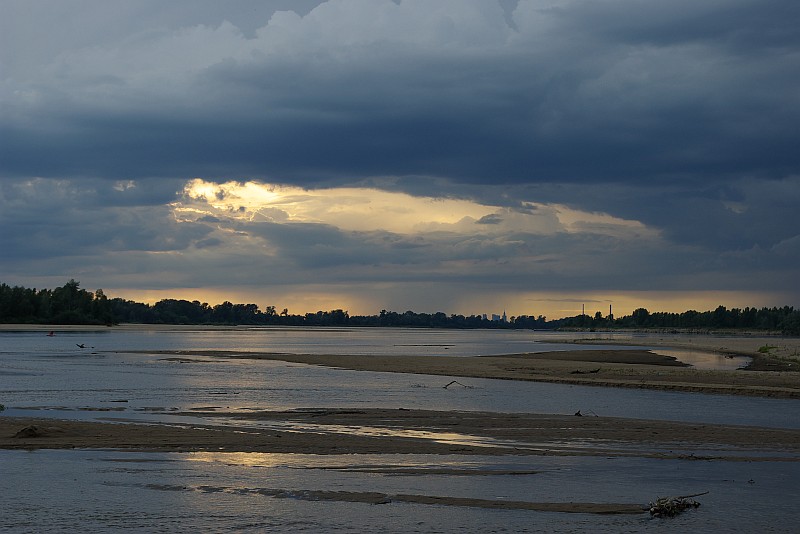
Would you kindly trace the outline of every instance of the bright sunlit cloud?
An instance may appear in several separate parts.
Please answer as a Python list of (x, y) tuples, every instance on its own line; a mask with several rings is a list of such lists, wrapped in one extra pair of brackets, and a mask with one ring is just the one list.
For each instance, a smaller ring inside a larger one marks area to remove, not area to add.
[(189, 221), (208, 216), (246, 222), (309, 223), (330, 225), (344, 231), (366, 232), (381, 231), (403, 234), (450, 232), (461, 234), (498, 234), (518, 232), (545, 235), (562, 232), (596, 234), (620, 237), (657, 237), (657, 232), (636, 221), (622, 219), (603, 213), (588, 213), (557, 204), (525, 202), (517, 209), (489, 205), (463, 199), (423, 197), (369, 188), (342, 187), (313, 190), (252, 181), (240, 182), (213, 183), (197, 178), (187, 183), (181, 200), (174, 204), (175, 213)]

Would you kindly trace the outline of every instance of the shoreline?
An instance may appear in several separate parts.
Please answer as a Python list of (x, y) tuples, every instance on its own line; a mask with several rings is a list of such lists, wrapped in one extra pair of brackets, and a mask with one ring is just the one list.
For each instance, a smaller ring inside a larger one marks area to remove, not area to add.
[[(698, 332), (694, 330), (675, 331), (643, 330), (578, 331), (522, 330), (530, 333), (532, 341), (537, 341), (537, 335), (548, 343), (571, 344), (603, 344), (638, 347), (655, 347), (705, 351), (725, 355), (751, 357), (754, 361), (751, 368), (757, 370), (800, 371), (800, 336), (789, 336), (772, 332), (743, 331), (738, 333), (725, 330)], [(370, 329), (381, 328), (404, 329), (412, 331), (421, 329), (408, 327), (293, 326), (271, 325), (184, 325), (127, 323), (116, 325), (58, 325), (1, 323), (0, 332), (65, 332), (146, 331), (167, 332), (280, 330), (351, 329)], [(553, 335), (560, 335), (563, 339), (551, 339)], [(638, 335), (647, 337), (637, 339)]]
[[(275, 452), (306, 454), (394, 454), (629, 456), (667, 459), (746, 461), (800, 461), (800, 430), (699, 424), (586, 416), (484, 413), (480, 412), (440, 412), (429, 410), (330, 409), (275, 412), (228, 413), (196, 410), (176, 414), (200, 418), (198, 424), (138, 424), (129, 421), (105, 422), (8, 417), (0, 413), (0, 449), (106, 449), (161, 452)], [(707, 371), (684, 367), (672, 357), (655, 354), (647, 349), (570, 350), (497, 356), (384, 356), (301, 354), (207, 350), (122, 351), (118, 353), (146, 353), (177, 364), (185, 362), (212, 363), (214, 359), (266, 359), (363, 371), (406, 373), (444, 376), (443, 385), (454, 377), (554, 382), (603, 387), (623, 387), (800, 399), (800, 376), (797, 372), (753, 371)], [(679, 340), (695, 350), (734, 351), (755, 357), (762, 338), (693, 338)], [(666, 337), (646, 340), (648, 346), (687, 348)], [(596, 339), (571, 341), (631, 346), (637, 343), (624, 340), (600, 340)], [(782, 347), (791, 351), (800, 341), (792, 339)], [(28, 427), (30, 436), (13, 437)], [(39, 331), (47, 331), (49, 327), (39, 325)], [(224, 417), (226, 424), (214, 423)]]
[(794, 399), (800, 398), (800, 374), (794, 371), (700, 370), (684, 366), (671, 357), (663, 356), (644, 350), (609, 350), (581, 350), (518, 354), (501, 356), (455, 356), (439, 357), (417, 356), (383, 356), (300, 354), (207, 350), (123, 351), (128, 353), (137, 352), (165, 356), (164, 360), (178, 362), (196, 361), (191, 357), (273, 360), (361, 371), (388, 372), (459, 377), (548, 382), (603, 387), (618, 387)]
[(800, 462), (800, 430), (672, 422), (604, 417), (394, 409), (303, 409), (286, 411), (234, 412), (188, 412), (181, 415), (226, 419), (226, 424), (147, 424), (5, 417), (0, 415), (0, 449), (19, 450), (54, 449), (109, 449), (145, 452), (261, 452), (327, 455), (356, 454), (392, 454), (570, 456), (630, 457), (716, 461), (771, 462)]

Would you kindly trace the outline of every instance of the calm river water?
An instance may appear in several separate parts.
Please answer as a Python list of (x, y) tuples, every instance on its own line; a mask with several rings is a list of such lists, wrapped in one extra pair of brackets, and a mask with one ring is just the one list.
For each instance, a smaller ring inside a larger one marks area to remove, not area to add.
[[(98, 451), (0, 451), (0, 530), (12, 532), (115, 532), (190, 532), (287, 531), (330, 532), (511, 532), (766, 531), (789, 532), (795, 528), (793, 507), (800, 496), (798, 462), (744, 462), (568, 457), (478, 457), (362, 455), (334, 456), (211, 453), (181, 454)], [(194, 363), (178, 363), (157, 355), (123, 352), (137, 350), (201, 349), (311, 353), (478, 355), (564, 350), (558, 335), (526, 332), (371, 329), (260, 329), (197, 331), (108, 331), (58, 332), (51, 338), (40, 332), (0, 332), (0, 402), (6, 406), (4, 415), (112, 420), (177, 421), (172, 412), (211, 407), (234, 410), (345, 407), (413, 408), (571, 414), (578, 410), (608, 416), (799, 428), (798, 401), (459, 378), (468, 388), (442, 388), (451, 377), (346, 371), (279, 362), (217, 359)], [(373, 492), (481, 498), (489, 500), (643, 502), (662, 496), (708, 491), (701, 508), (668, 521), (641, 516), (596, 516), (403, 503), (371, 504), (321, 500), (322, 492)], [(442, 467), (457, 466), (473, 474), (442, 475)], [(714, 366), (714, 355), (696, 354), (698, 365)], [(499, 473), (508, 470), (531, 472), (519, 476)], [(417, 467), (414, 476), (395, 468)], [(569, 349), (605, 347), (570, 344)]]

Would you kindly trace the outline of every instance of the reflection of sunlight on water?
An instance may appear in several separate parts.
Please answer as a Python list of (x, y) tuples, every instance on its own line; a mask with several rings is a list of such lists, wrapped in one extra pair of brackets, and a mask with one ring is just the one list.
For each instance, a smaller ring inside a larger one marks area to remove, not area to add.
[[(327, 455), (206, 452), (184, 453), (153, 453), (83, 450), (62, 451), (0, 451), (2, 465), (0, 515), (7, 530), (16, 532), (80, 530), (86, 532), (138, 531), (229, 532), (253, 531), (362, 532), (526, 532), (639, 532), (647, 530), (721, 532), (738, 530), (796, 532), (792, 511), (799, 496), (796, 481), (800, 462), (734, 462), (559, 456), (355, 455)], [(644, 516), (565, 514), (495, 508), (501, 501), (573, 503), (608, 502), (645, 503), (659, 495), (679, 495), (708, 490), (700, 509), (666, 522), (655, 522)], [(433, 497), (434, 501), (392, 502), (397, 495)], [(465, 469), (484, 476), (463, 477)]]
[[(481, 447), (502, 447), (506, 448), (523, 447), (527, 448), (524, 443), (510, 440), (500, 440), (487, 437), (448, 432), (441, 432), (400, 428), (378, 427), (355, 425), (316, 424), (303, 422), (280, 421), (247, 421), (248, 427), (268, 428), (275, 430), (306, 432), (328, 434), (343, 434), (370, 437), (394, 437), (427, 440), (450, 445), (465, 445)], [(213, 418), (216, 422), (241, 426), (243, 422), (239, 420), (224, 418)]]
[(751, 362), (751, 358), (743, 356), (730, 356), (704, 351), (699, 351), (687, 349), (668, 349), (654, 348), (650, 351), (657, 354), (676, 358), (679, 361), (690, 365), (696, 369), (705, 370), (735, 370), (740, 369), (746, 366)]
[[(369, 437), (388, 438), (386, 437), (426, 440), (441, 444), (548, 452), (576, 452), (599, 449), (609, 453), (625, 454), (642, 448), (637, 445), (617, 442), (613, 440), (584, 438), (569, 440), (553, 440), (545, 442), (532, 442), (472, 435), (459, 433), (401, 428), (378, 427), (354, 425), (319, 424), (289, 421), (247, 421), (247, 427), (275, 430), (287, 432), (302, 432), (322, 434), (342, 434)], [(228, 425), (241, 426), (243, 421), (229, 418), (213, 418), (214, 422)]]
[(228, 465), (235, 465), (251, 467), (262, 467), (266, 468), (282, 466), (286, 465), (287, 458), (287, 454), (273, 453), (237, 452), (213, 452), (201, 451), (189, 453), (185, 458), (189, 461), (201, 463), (222, 463)]
[(482, 458), (477, 456), (466, 459), (457, 456), (392, 454), (325, 455), (296, 453), (233, 452), (229, 451), (193, 451), (180, 456), (181, 460), (211, 464), (216, 463), (229, 466), (276, 468), (289, 468), (335, 470), (352, 470), (368, 468), (379, 469), (421, 467), (427, 467), (436, 469), (457, 467), (463, 469), (472, 468), (476, 471), (487, 466)]

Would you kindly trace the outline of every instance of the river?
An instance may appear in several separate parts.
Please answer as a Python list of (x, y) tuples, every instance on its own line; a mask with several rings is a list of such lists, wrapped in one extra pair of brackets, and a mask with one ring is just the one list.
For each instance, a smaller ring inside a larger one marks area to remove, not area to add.
[[(148, 453), (104, 451), (37, 451), (1, 451), (0, 529), (11, 532), (205, 531), (411, 532), (662, 531), (792, 531), (795, 525), (790, 511), (800, 496), (798, 462), (743, 462), (584, 457), (490, 457), (363, 455), (335, 456), (222, 453)], [(797, 401), (730, 396), (459, 378), (469, 388), (442, 388), (451, 377), (347, 371), (280, 362), (199, 357), (182, 364), (146, 351), (192, 349), (309, 353), (426, 354), (435, 357), (516, 353), (566, 349), (559, 335), (514, 331), (468, 331), (379, 329), (280, 329), (220, 330), (116, 330), (56, 331), (52, 338), (41, 332), (0, 332), (0, 402), (7, 408), (3, 415), (169, 423), (179, 419), (173, 413), (209, 407), (237, 410), (368, 407), (569, 414), (579, 410), (607, 416), (792, 428), (800, 428)], [(652, 520), (647, 516), (605, 516), (392, 502), (378, 505), (347, 501), (347, 496), (359, 492), (466, 497), (487, 500), (638, 502), (662, 496), (709, 490), (701, 508), (671, 520)], [(459, 474), (448, 474), (443, 467), (459, 465)], [(573, 346), (567, 348), (609, 348), (601, 344)]]

